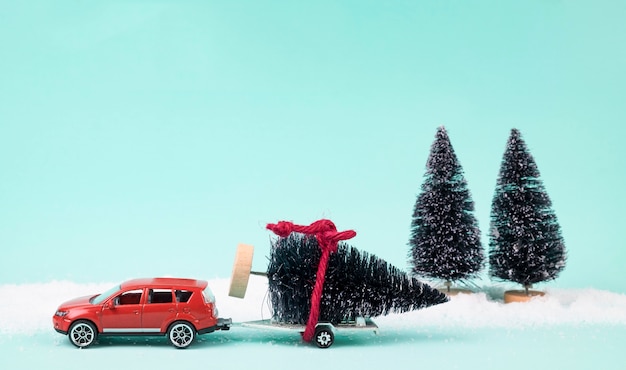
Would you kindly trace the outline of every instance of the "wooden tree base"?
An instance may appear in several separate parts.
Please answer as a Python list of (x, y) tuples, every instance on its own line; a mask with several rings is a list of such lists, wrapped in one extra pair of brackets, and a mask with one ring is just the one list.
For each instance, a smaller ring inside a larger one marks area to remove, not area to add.
[(536, 297), (545, 296), (545, 292), (529, 290), (527, 295), (526, 290), (511, 290), (509, 291), (505, 291), (504, 296), (504, 303), (523, 302), (527, 302)]
[(244, 298), (246, 292), (250, 274), (253, 257), (253, 253), (254, 249), (253, 246), (244, 244), (239, 244), (236, 254), (232, 272), (229, 292), (229, 296), (240, 298)]

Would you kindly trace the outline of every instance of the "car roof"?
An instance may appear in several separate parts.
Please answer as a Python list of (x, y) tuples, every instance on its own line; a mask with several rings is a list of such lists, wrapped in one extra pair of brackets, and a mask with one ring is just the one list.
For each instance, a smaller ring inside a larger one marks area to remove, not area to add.
[(134, 279), (126, 281), (121, 284), (121, 289), (149, 287), (156, 288), (195, 288), (204, 289), (208, 285), (208, 281), (194, 279), (163, 277), (159, 277), (155, 278), (146, 278)]

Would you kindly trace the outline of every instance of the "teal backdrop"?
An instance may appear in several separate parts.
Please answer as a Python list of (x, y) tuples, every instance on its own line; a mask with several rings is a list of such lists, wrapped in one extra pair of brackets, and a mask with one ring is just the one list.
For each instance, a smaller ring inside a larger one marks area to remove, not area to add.
[[(265, 270), (271, 237), (264, 224), (284, 219), (303, 224), (330, 217), (340, 229), (355, 229), (358, 234), (351, 244), (408, 270), (408, 238), (412, 212), (437, 127), (444, 124), (465, 173), (487, 249), (490, 205), (510, 128), (519, 128), (536, 161), (561, 226), (570, 259), (560, 277), (544, 287), (605, 289), (624, 293), (626, 150), (623, 143), (626, 132), (626, 1), (264, 1), (63, 1), (0, 2), (0, 284), (50, 281), (111, 282), (139, 276), (171, 275), (204, 278), (229, 277), (237, 243), (256, 245), (254, 269)], [(484, 277), (477, 285), (502, 284)]]

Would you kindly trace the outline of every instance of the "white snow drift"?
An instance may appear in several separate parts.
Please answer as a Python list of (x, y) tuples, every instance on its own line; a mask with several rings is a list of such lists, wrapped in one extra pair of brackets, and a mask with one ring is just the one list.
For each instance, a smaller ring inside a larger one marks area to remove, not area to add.
[[(593, 289), (567, 290), (563, 289), (553, 290), (548, 289), (545, 297), (536, 298), (528, 303), (503, 304), (500, 298), (502, 291), (497, 289), (489, 289), (488, 291), (454, 297), (448, 303), (424, 309), (401, 314), (394, 314), (374, 319), (382, 329), (430, 327), (520, 327), (561, 324), (626, 324), (626, 295)], [(100, 293), (118, 282), (85, 284), (63, 281), (54, 281), (38, 284), (0, 285), (0, 332), (7, 334), (26, 334), (44, 330), (52, 330), (51, 317), (60, 303), (75, 297)], [(229, 279), (211, 279), (209, 283), (217, 298), (217, 303), (221, 317), (231, 317), (234, 322), (239, 322), (270, 317), (267, 293), (267, 284), (264, 278), (252, 276), (245, 299), (227, 297)]]

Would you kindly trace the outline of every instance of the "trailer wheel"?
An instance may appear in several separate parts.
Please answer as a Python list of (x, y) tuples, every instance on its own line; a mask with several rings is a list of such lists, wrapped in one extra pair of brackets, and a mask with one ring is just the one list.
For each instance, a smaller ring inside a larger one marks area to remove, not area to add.
[(327, 348), (331, 346), (334, 342), (334, 335), (332, 330), (330, 326), (325, 325), (321, 325), (316, 328), (314, 338), (315, 344), (320, 348)]

